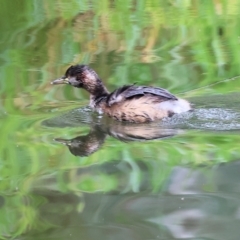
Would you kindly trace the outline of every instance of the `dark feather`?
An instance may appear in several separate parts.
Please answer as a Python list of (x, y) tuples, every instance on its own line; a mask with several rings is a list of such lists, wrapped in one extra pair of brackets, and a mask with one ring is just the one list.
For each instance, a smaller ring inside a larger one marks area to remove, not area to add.
[(163, 101), (172, 100), (179, 100), (175, 96), (166, 90), (162, 88), (156, 87), (139, 86), (131, 85), (126, 85), (116, 90), (110, 94), (107, 98), (107, 104), (110, 106), (115, 103), (123, 101), (125, 99), (133, 98), (134, 97), (139, 96), (143, 96), (146, 94), (150, 94), (161, 97), (162, 102)]
[(167, 101), (168, 99), (177, 100), (177, 98), (172, 94), (166, 90), (162, 88), (154, 87), (138, 86), (140, 87), (131, 86), (126, 90), (124, 94), (126, 94), (126, 98), (128, 98), (132, 97), (136, 95), (143, 95), (147, 93), (149, 93), (158, 96), (166, 98)]
[(125, 85), (122, 87), (117, 89), (111, 93), (109, 95), (107, 100), (114, 99), (116, 98), (121, 94), (131, 87), (135, 85)]

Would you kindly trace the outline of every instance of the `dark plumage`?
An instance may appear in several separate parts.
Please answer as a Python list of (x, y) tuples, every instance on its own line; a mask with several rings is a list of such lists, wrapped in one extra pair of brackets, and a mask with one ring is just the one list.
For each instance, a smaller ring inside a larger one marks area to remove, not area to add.
[(122, 87), (109, 94), (106, 100), (106, 101), (109, 107), (110, 106), (115, 103), (122, 101), (124, 99), (129, 99), (133, 97), (140, 97), (149, 94), (153, 95), (158, 96), (162, 99), (162, 98), (167, 99), (177, 100), (177, 98), (166, 90), (161, 88), (153, 87), (140, 86), (130, 85), (126, 85)]
[(126, 85), (110, 93), (108, 91), (94, 70), (93, 70), (86, 65), (76, 65), (68, 68), (64, 76), (63, 77), (52, 82), (52, 84), (69, 84), (78, 88), (83, 88), (90, 93), (90, 106), (100, 113), (104, 113), (113, 118), (120, 121), (126, 121), (140, 123), (153, 121), (171, 116), (176, 113), (180, 113), (188, 111), (191, 109), (189, 102), (183, 99), (179, 99), (166, 90), (158, 87), (153, 87), (130, 85)]

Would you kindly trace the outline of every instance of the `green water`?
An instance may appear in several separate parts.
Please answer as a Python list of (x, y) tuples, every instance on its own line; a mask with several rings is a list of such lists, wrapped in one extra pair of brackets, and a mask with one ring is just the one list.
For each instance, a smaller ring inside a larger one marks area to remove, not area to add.
[[(45, 239), (112, 239), (116, 240), (129, 239), (194, 239), (239, 240), (240, 152), (239, 142), (240, 124), (240, 2), (236, 0), (168, 0), (110, 1), (18, 0), (10, 1), (0, 0), (0, 33), (0, 127), (0, 239)], [(133, 83), (163, 87), (180, 97), (188, 99), (194, 105), (194, 111), (153, 123), (141, 125), (120, 123), (94, 113), (87, 107), (89, 95), (82, 90), (74, 89), (70, 86), (52, 86), (49, 82), (61, 76), (69, 66), (78, 63), (88, 64), (100, 75), (109, 90)]]

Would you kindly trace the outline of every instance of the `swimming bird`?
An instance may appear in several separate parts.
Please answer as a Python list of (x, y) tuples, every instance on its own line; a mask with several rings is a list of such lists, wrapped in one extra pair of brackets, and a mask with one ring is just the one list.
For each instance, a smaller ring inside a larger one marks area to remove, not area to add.
[(130, 85), (125, 85), (110, 93), (104, 85), (97, 73), (87, 65), (75, 65), (69, 67), (65, 72), (64, 76), (51, 82), (51, 84), (68, 84), (74, 87), (84, 89), (90, 93), (90, 107), (92, 108), (101, 114), (103, 113), (116, 120), (121, 121), (125, 121), (137, 123), (141, 123), (150, 122), (162, 119), (166, 117), (170, 117), (175, 114), (179, 114), (191, 110), (191, 106), (189, 102), (183, 99), (178, 98), (165, 89), (157, 87), (139, 86), (134, 84)]

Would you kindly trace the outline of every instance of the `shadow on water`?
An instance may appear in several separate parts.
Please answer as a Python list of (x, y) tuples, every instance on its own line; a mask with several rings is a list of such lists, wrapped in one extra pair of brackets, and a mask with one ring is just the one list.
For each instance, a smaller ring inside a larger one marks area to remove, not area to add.
[(99, 149), (104, 142), (107, 135), (111, 136), (121, 141), (127, 142), (130, 141), (145, 141), (149, 140), (160, 139), (173, 136), (179, 132), (173, 129), (159, 129), (147, 126), (146, 125), (142, 126), (130, 126), (122, 124), (118, 124), (114, 123), (116, 124), (105, 126), (97, 125), (92, 128), (90, 132), (86, 135), (77, 137), (69, 140), (65, 139), (57, 138), (55, 140), (67, 146), (72, 154), (78, 156), (87, 156), (93, 153)]

